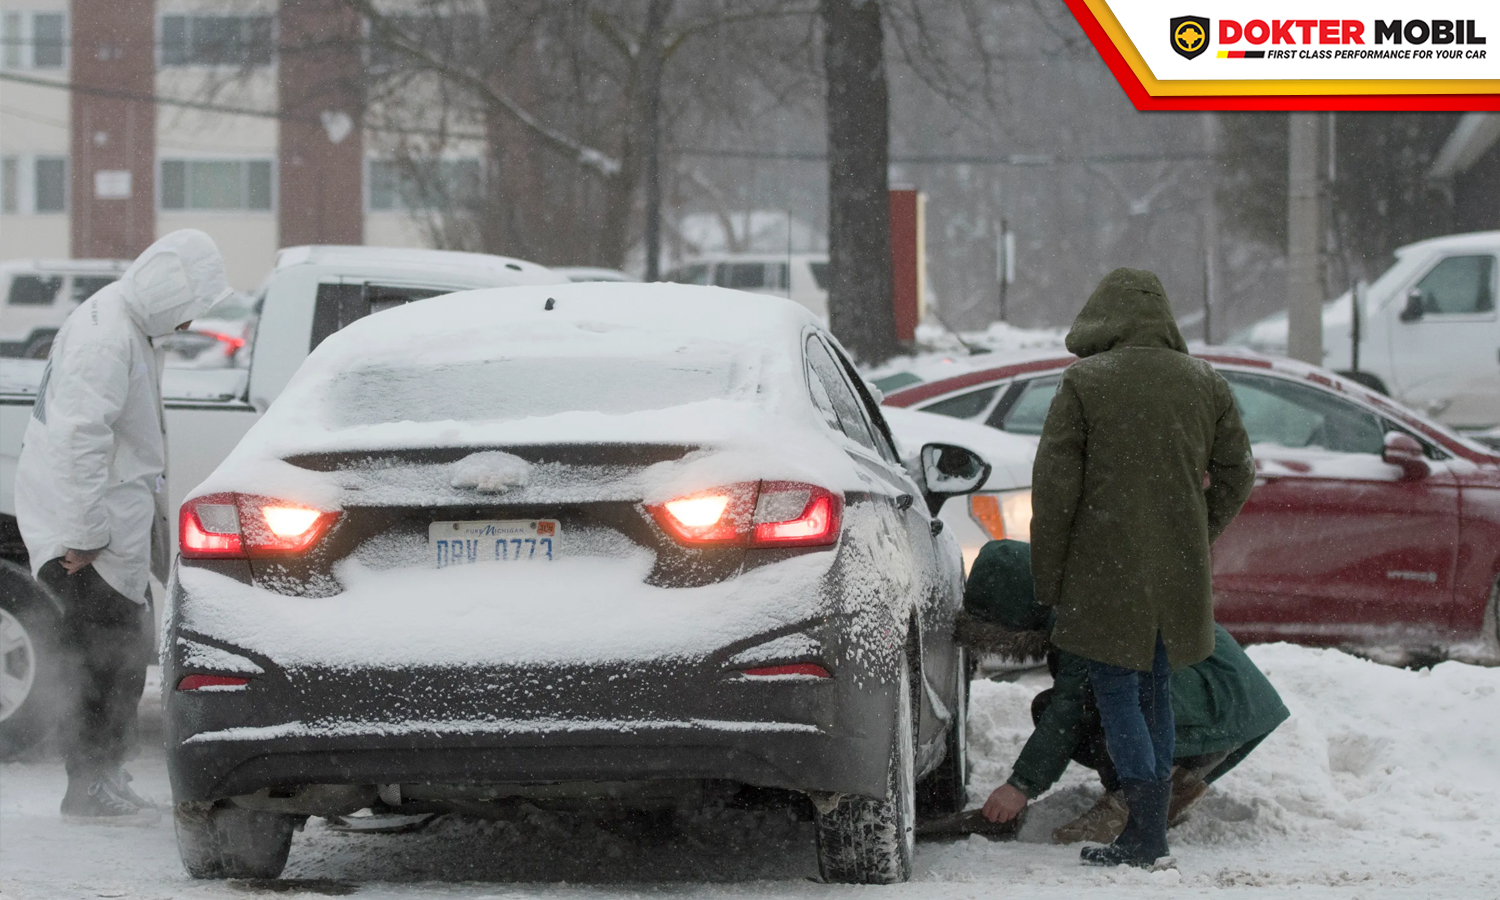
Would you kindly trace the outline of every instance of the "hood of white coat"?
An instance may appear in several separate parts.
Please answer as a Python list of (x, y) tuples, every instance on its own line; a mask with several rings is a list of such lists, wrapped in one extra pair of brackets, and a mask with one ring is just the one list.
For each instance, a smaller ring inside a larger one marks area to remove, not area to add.
[(169, 334), (182, 324), (203, 316), (213, 305), (233, 294), (228, 284), (223, 258), (213, 240), (204, 232), (194, 229), (181, 229), (162, 237), (145, 250), (125, 272), (121, 279), (125, 294), (124, 303), (130, 315), (148, 336), (155, 338)]

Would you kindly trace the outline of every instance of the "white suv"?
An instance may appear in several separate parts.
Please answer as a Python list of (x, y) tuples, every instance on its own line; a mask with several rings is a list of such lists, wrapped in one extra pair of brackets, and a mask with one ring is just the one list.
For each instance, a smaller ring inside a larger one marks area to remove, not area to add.
[(664, 274), (661, 280), (688, 284), (711, 285), (784, 297), (803, 306), (827, 322), (827, 297), (828, 255), (824, 254), (733, 253), (710, 255), (694, 259)]
[(14, 260), (0, 263), (0, 295), (4, 301), (0, 308), (0, 356), (17, 357), (28, 355), (28, 349), (50, 346), (51, 338), (76, 306), (103, 287), (117, 280), (130, 264), (129, 260)]

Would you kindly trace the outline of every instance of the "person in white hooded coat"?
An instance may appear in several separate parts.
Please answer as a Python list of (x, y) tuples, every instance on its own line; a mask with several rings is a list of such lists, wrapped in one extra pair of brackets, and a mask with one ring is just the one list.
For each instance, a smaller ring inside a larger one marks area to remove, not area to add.
[(127, 269), (121, 280), (98, 291), (71, 314), (56, 335), (24, 438), (16, 472), (15, 497), (17, 519), (35, 576), (62, 601), (67, 706), (61, 723), (69, 786), (61, 808), (66, 817), (91, 820), (136, 819), (156, 810), (132, 792), (122, 766), (151, 650), (153, 621), (148, 598), (149, 576), (165, 577), (168, 557), (165, 498), (166, 453), (161, 393), (162, 352), (151, 341), (172, 333), (230, 295), (223, 259), (211, 237), (187, 228), (158, 239)]

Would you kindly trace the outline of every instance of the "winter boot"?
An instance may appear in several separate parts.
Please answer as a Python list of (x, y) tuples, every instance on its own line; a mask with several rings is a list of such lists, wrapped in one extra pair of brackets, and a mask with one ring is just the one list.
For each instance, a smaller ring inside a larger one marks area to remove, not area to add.
[(99, 777), (92, 780), (71, 779), (60, 809), (64, 821), (75, 824), (127, 825), (136, 826), (155, 825), (162, 816), (157, 808), (139, 806), (120, 791), (114, 780), (108, 777)]
[(1054, 843), (1068, 844), (1084, 841), (1107, 844), (1114, 841), (1124, 829), (1128, 813), (1122, 794), (1116, 791), (1103, 794), (1094, 806), (1073, 820), (1055, 829), (1052, 834)]
[(1192, 805), (1207, 792), (1209, 785), (1196, 772), (1180, 767), (1174, 767), (1171, 780), (1171, 800), (1168, 812), (1168, 828), (1176, 827), (1184, 821)]
[(1171, 799), (1171, 780), (1165, 779), (1158, 781), (1126, 780), (1122, 782), (1122, 789), (1129, 812), (1125, 826), (1119, 837), (1111, 844), (1101, 847), (1085, 847), (1081, 852), (1081, 861), (1088, 865), (1106, 866), (1129, 865), (1141, 868), (1150, 868), (1158, 859), (1169, 854), (1166, 836), (1168, 807)]
[(149, 798), (144, 797), (136, 792), (130, 787), (133, 777), (124, 768), (120, 768), (108, 777), (116, 793), (140, 808), (151, 810), (159, 810), (162, 808)]

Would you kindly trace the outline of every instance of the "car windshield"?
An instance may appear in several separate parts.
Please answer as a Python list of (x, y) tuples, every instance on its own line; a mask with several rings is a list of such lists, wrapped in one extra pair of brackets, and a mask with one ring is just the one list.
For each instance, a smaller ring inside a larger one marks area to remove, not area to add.
[(666, 408), (729, 396), (736, 385), (736, 365), (726, 360), (637, 359), (609, 357), (578, 358), (516, 358), (445, 364), (372, 366), (342, 373), (334, 378), (325, 399), (325, 416), (337, 428), (405, 421), (420, 422), (447, 421), (496, 422), (582, 411), (621, 414)]
[(1253, 444), (1273, 444), (1288, 448), (1318, 447), (1329, 451), (1378, 455), (1382, 452), (1384, 428), (1376, 415), (1316, 388), (1279, 379), (1236, 372), (1225, 372), (1240, 412), (1244, 426)]

